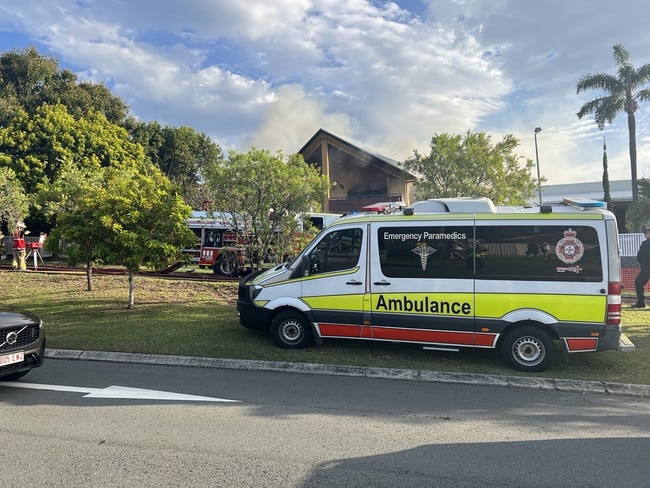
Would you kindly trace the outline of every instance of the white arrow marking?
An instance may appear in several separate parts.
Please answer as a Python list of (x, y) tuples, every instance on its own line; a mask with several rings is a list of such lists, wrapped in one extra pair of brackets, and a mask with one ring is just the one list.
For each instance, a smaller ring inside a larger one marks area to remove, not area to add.
[(118, 386), (111, 386), (102, 389), (59, 385), (52, 385), (33, 383), (5, 382), (0, 382), (0, 386), (45, 390), (80, 393), (85, 393), (85, 398), (126, 399), (151, 400), (184, 401), (223, 402), (239, 403), (239, 401), (234, 400), (192, 395), (161, 391)]

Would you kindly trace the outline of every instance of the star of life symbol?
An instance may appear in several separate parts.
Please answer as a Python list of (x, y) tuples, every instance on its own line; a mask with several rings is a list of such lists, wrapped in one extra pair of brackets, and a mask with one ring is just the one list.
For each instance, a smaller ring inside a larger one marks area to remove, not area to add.
[(582, 242), (576, 237), (578, 233), (570, 228), (564, 232), (564, 237), (557, 242), (556, 247), (556, 255), (560, 260), (566, 264), (574, 264), (582, 258), (584, 254), (584, 247)]
[(426, 268), (428, 257), (433, 254), (438, 250), (429, 246), (425, 243), (418, 243), (416, 247), (410, 250), (419, 255), (421, 263), (422, 268), (423, 272)]

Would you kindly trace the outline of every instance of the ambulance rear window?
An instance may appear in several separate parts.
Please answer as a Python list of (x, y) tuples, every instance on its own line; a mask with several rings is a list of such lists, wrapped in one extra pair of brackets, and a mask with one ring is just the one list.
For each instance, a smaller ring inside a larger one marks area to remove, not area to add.
[(475, 270), (477, 279), (528, 280), (551, 281), (601, 282), (603, 278), (602, 258), (596, 229), (588, 226), (529, 225), (495, 226), (476, 226), (476, 240), (486, 250), (483, 257), (477, 255)]

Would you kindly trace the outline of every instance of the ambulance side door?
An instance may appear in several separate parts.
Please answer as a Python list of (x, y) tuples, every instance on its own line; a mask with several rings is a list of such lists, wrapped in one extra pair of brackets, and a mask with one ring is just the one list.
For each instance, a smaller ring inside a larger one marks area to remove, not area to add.
[(473, 258), (470, 248), (473, 241), (473, 220), (471, 216), (444, 220), (413, 220), (402, 222), (373, 223), (370, 238), (376, 240), (376, 245), (371, 246), (371, 277), (371, 318), (373, 339), (380, 340), (434, 344), (449, 347), (474, 346), (474, 297)]
[(321, 337), (358, 338), (364, 336), (365, 312), (364, 298), (367, 294), (367, 245), (368, 239), (367, 224), (338, 226), (325, 232), (306, 255), (309, 265), (308, 277), (303, 278), (301, 298), (309, 307), (312, 321)]

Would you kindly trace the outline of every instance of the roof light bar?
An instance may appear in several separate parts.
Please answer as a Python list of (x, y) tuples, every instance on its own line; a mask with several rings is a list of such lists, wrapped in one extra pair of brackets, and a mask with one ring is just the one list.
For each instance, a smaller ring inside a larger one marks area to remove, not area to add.
[(562, 204), (583, 208), (600, 208), (605, 207), (605, 202), (590, 199), (578, 198), (563, 198)]

